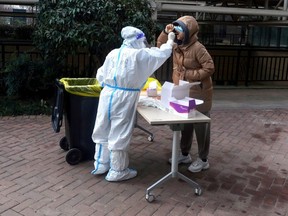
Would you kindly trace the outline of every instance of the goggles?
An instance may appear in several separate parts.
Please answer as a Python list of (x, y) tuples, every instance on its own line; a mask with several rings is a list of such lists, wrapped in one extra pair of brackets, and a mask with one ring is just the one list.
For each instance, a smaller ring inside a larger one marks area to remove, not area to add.
[(174, 26), (174, 29), (179, 32), (184, 32), (183, 28), (180, 26)]
[(144, 33), (140, 33), (136, 35), (136, 38), (137, 40), (142, 38), (146, 36), (145, 35)]

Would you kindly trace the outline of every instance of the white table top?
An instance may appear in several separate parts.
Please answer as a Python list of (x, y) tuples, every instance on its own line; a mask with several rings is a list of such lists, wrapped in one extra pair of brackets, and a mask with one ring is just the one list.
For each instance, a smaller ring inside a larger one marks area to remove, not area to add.
[(210, 122), (211, 119), (203, 114), (196, 110), (195, 117), (187, 118), (186, 118), (167, 112), (161, 110), (153, 107), (141, 106), (137, 106), (137, 111), (149, 124), (154, 125), (173, 124), (178, 124), (193, 123)]

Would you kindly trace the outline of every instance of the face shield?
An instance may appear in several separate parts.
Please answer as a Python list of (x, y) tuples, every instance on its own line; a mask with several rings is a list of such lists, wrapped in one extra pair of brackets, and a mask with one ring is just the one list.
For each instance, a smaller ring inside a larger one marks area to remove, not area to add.
[(146, 38), (144, 33), (140, 33), (136, 36), (136, 40), (135, 43), (132, 44), (135, 46), (134, 48), (138, 49), (142, 48), (146, 48), (150, 46), (149, 45)]

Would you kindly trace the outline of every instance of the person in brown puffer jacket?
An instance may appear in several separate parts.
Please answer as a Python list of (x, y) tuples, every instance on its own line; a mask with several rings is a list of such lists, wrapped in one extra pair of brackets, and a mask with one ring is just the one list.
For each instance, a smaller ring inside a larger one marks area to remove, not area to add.
[[(209, 117), (210, 117), (210, 112), (212, 105), (212, 100), (213, 86), (211, 77), (214, 72), (214, 63), (210, 55), (204, 46), (198, 40), (197, 35), (199, 31), (199, 27), (197, 22), (193, 16), (183, 16), (165, 27), (165, 29), (159, 36), (157, 40), (157, 45), (158, 47), (167, 41), (167, 36), (169, 32), (174, 31), (176, 35), (175, 42), (173, 49), (173, 73), (172, 77), (174, 84), (179, 85), (179, 80), (183, 80), (191, 82), (201, 82), (201, 84), (191, 87), (190, 92), (190, 97), (203, 100), (203, 104), (197, 106), (197, 110)], [(193, 131), (195, 131), (198, 147), (198, 158), (189, 166), (188, 170), (192, 172), (198, 172), (209, 168), (208, 156), (210, 145), (210, 123), (199, 123), (195, 124), (185, 124), (184, 128), (181, 132), (181, 140), (180, 144), (181, 152), (178, 157), (178, 163), (191, 163), (192, 161), (189, 153), (191, 149), (193, 137)], [(171, 157), (169, 161), (171, 164)]]

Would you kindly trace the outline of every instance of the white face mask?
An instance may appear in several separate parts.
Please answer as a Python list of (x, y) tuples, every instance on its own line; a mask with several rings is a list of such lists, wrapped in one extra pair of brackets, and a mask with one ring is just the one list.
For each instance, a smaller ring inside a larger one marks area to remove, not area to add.
[(149, 47), (148, 43), (144, 34), (140, 34), (138, 35), (137, 36), (136, 42), (135, 40), (132, 44), (131, 42), (131, 45), (132, 47), (136, 49), (139, 49)]
[(146, 43), (145, 45), (144, 41), (140, 40), (138, 40), (132, 43), (131, 44), (132, 47), (136, 49), (139, 49), (146, 48)]
[(139, 33), (141, 34), (138, 34), (136, 38), (137, 38), (137, 44), (140, 42), (144, 43), (143, 44), (137, 47), (145, 48), (150, 46), (149, 45), (147, 41), (144, 33)]
[(150, 48), (151, 47), (147, 41), (146, 38), (143, 42), (146, 48)]

